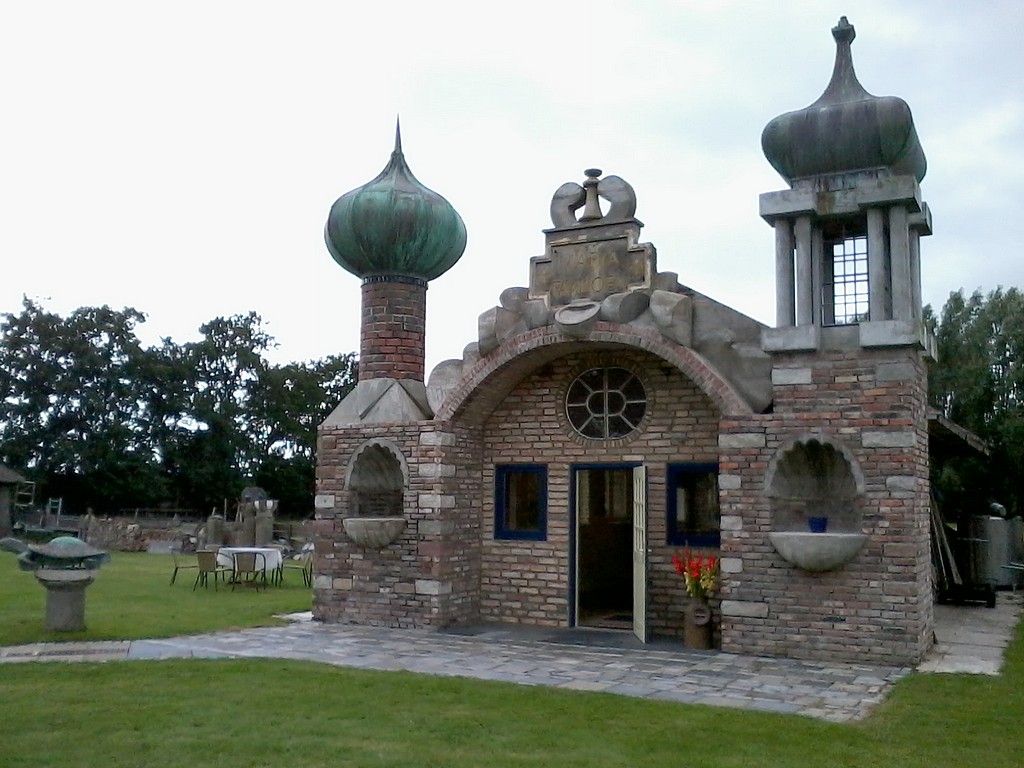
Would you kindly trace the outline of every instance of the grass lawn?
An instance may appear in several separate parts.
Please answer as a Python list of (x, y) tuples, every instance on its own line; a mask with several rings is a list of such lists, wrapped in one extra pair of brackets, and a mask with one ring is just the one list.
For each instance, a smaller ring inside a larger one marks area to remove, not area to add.
[[(294, 766), (298, 767), (441, 766), (526, 766), (682, 768), (821, 767), (1019, 768), (1024, 758), (1024, 633), (1019, 626), (1003, 676), (913, 675), (900, 682), (891, 697), (866, 721), (848, 725), (828, 724), (806, 718), (632, 699), (618, 696), (402, 673), (350, 670), (301, 662), (266, 660), (170, 660), (80, 664), (38, 663), (0, 666), (0, 767), (158, 766), (162, 768)], [(160, 609), (159, 594), (174, 613), (197, 613), (214, 622), (220, 605), (221, 627), (250, 623), (235, 605), (274, 599), (274, 593), (191, 593), (191, 578), (167, 588), (168, 567), (161, 571), (163, 591), (141, 592), (149, 611)], [(107, 568), (139, 573), (133, 561), (157, 556), (120, 556)], [(9, 592), (0, 591), (0, 637), (7, 631)], [(87, 619), (104, 611), (90, 592)], [(129, 592), (115, 591), (114, 597), (130, 603)], [(122, 604), (121, 613), (137, 610)]]
[[(311, 603), (311, 591), (303, 585), (301, 575), (294, 571), (287, 572), (284, 587), (270, 587), (265, 591), (239, 590), (202, 588), (192, 591), (196, 570), (180, 570), (173, 586), (168, 586), (174, 565), (171, 556), (145, 553), (112, 553), (111, 561), (100, 568), (96, 580), (86, 591), (86, 631), (70, 633), (53, 633), (44, 631), (45, 591), (32, 574), (18, 570), (15, 556), (0, 551), (0, 646), (45, 641), (132, 639), (173, 636), (231, 628), (276, 624), (275, 614), (309, 610)], [(0, 749), (0, 766), (4, 765)]]

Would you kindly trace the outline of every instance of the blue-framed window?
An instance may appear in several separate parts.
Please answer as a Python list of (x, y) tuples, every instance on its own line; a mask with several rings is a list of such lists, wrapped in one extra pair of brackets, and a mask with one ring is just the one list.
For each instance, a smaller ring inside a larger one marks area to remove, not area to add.
[(711, 463), (690, 463), (686, 464), (669, 464), (667, 468), (667, 543), (675, 546), (716, 547), (720, 546), (720, 516), (718, 482), (718, 465)]
[(495, 465), (495, 539), (531, 540), (540, 541), (546, 540), (547, 494), (547, 469), (546, 465), (526, 464)]

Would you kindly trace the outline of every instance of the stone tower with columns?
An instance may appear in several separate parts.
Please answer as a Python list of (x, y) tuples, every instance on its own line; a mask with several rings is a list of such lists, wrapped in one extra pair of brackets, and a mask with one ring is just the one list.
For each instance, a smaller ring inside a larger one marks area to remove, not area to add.
[(772, 357), (772, 410), (749, 421), (724, 423), (720, 438), (722, 475), (723, 649), (737, 652), (820, 657), (829, 655), (901, 662), (921, 660), (931, 641), (932, 615), (930, 552), (926, 362), (934, 345), (922, 322), (919, 241), (930, 232), (930, 214), (918, 187), (927, 167), (908, 105), (900, 98), (871, 96), (858, 82), (852, 63), (853, 27), (844, 16), (832, 31), (837, 47), (833, 75), (824, 93), (811, 106), (773, 118), (761, 135), (765, 155), (790, 188), (760, 195), (760, 214), (775, 230), (777, 326), (762, 331), (762, 349)]

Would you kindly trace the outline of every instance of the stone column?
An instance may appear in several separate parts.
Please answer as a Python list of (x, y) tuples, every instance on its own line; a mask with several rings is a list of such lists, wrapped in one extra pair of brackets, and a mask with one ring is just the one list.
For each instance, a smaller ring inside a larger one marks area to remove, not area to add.
[[(811, 233), (811, 258), (812, 272), (811, 293), (810, 297), (812, 324), (821, 325), (824, 314), (822, 310), (823, 292), (823, 275), (825, 259), (822, 229), (814, 226)], [(831, 306), (828, 313), (833, 314)]]
[(912, 293), (912, 307), (915, 319), (919, 321), (923, 318), (923, 305), (921, 281), (920, 246), (920, 233), (916, 230), (911, 230), (909, 243), (910, 249), (910, 262)]
[(887, 298), (888, 288), (890, 282), (887, 244), (885, 238), (884, 210), (870, 207), (867, 211), (867, 240), (869, 295), (869, 320), (874, 321), (888, 320), (890, 315)]
[(813, 325), (812, 251), (811, 220), (810, 216), (801, 216), (796, 219), (794, 230), (796, 258), (796, 325)]
[(36, 579), (46, 588), (45, 628), (49, 631), (66, 632), (81, 631), (85, 629), (85, 589), (95, 580), (95, 571), (77, 569), (67, 570), (40, 569), (35, 572)]
[(889, 209), (889, 223), (890, 265), (892, 281), (892, 318), (899, 320), (912, 320), (916, 315), (913, 306), (913, 283), (911, 275), (911, 263), (908, 215), (905, 207), (897, 205)]
[(774, 224), (776, 256), (776, 327), (789, 327), (795, 325), (795, 296), (794, 241), (791, 221), (784, 219), (777, 219)]

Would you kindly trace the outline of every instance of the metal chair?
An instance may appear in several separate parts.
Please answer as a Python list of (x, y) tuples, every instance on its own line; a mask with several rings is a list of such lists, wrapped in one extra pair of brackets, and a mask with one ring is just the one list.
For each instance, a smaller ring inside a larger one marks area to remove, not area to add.
[(244, 586), (252, 586), (258, 591), (261, 585), (265, 590), (267, 585), (266, 570), (266, 558), (264, 554), (259, 552), (233, 552), (232, 592), (240, 583)]
[(193, 562), (191, 558), (185, 558), (182, 554), (181, 550), (172, 546), (171, 552), (174, 565), (172, 576), (170, 580), (170, 586), (174, 584), (179, 570), (188, 569), (195, 569), (199, 567), (198, 562)]
[(282, 572), (279, 577), (283, 582), (283, 570), (300, 570), (305, 586), (311, 587), (312, 581), (312, 561), (313, 549), (311, 544), (307, 544), (303, 548), (301, 552), (289, 561), (282, 560)]
[(218, 562), (216, 550), (200, 550), (196, 552), (197, 560), (197, 566), (199, 570), (196, 580), (193, 586), (193, 592), (201, 582), (204, 588), (208, 588), (209, 577), (212, 573), (214, 578), (215, 592), (218, 588), (218, 579), (224, 578), (227, 574), (231, 573), (231, 569), (221, 566)]

